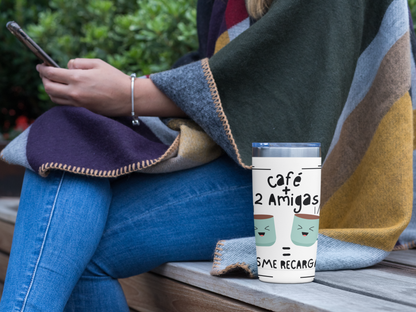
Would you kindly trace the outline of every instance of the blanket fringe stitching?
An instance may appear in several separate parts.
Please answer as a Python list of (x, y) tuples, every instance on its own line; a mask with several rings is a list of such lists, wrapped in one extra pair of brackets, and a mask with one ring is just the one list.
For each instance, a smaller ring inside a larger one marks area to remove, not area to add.
[(414, 240), (412, 241), (407, 243), (403, 245), (395, 246), (393, 249), (393, 251), (404, 250), (412, 249), (416, 248), (416, 241)]
[(212, 73), (209, 66), (208, 58), (206, 58), (201, 61), (203, 71), (209, 86), (212, 98), (217, 112), (220, 119), (222, 123), (227, 136), (230, 142), (233, 147), (237, 157), (238, 162), (243, 168), (247, 169), (251, 169), (251, 166), (247, 166), (247, 165), (243, 163), (242, 159), (237, 146), (233, 137), (228, 120), (223, 110), (217, 87)]
[(171, 155), (178, 149), (180, 141), (180, 135), (178, 135), (175, 140), (165, 153), (160, 157), (156, 159), (152, 160), (148, 160), (135, 163), (120, 168), (115, 170), (97, 170), (85, 168), (78, 167), (55, 162), (48, 163), (44, 164), (39, 168), (38, 172), (41, 177), (46, 177), (51, 169), (55, 169), (70, 172), (77, 174), (81, 174), (89, 176), (110, 178), (121, 176), (153, 166), (159, 163), (164, 160)]

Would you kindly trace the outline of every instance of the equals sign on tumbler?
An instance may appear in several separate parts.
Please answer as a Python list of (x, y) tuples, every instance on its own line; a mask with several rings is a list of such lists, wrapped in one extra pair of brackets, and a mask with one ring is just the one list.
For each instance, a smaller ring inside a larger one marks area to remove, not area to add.
[(283, 256), (290, 256), (291, 254), (284, 251), (288, 251), (290, 250), (290, 247), (282, 247), (283, 251), (284, 250)]

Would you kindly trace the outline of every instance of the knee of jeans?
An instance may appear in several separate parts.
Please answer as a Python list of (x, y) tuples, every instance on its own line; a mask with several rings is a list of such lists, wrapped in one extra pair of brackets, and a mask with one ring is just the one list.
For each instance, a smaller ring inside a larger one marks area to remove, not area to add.
[(83, 273), (84, 278), (85, 277), (108, 277), (116, 279), (118, 278), (115, 274), (103, 266), (96, 262), (91, 260), (86, 267)]

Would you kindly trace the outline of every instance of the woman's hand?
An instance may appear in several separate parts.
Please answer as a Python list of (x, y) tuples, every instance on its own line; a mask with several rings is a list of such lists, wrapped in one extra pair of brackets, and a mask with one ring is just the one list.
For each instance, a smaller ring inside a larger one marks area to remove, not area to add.
[[(102, 60), (96, 59), (79, 59), (69, 60), (68, 69), (56, 68), (43, 65), (37, 65), (37, 69), (44, 84), (45, 90), (55, 104), (83, 107), (96, 113), (107, 116), (131, 116), (131, 78), (117, 69)], [(150, 79), (135, 79), (134, 98), (135, 96), (135, 116), (185, 117), (185, 113), (157, 88)]]
[(96, 59), (76, 59), (68, 61), (68, 69), (55, 68), (43, 65), (38, 65), (37, 67), (43, 82), (46, 91), (53, 102), (57, 104), (84, 107), (96, 113), (108, 116), (125, 116), (129, 115), (131, 108), (130, 77), (102, 60)]

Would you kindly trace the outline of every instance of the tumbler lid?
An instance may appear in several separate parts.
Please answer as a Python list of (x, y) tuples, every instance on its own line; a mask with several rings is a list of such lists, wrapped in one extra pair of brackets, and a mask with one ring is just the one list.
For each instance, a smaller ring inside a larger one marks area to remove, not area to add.
[(284, 142), (280, 143), (252, 143), (252, 156), (255, 157), (321, 157), (321, 143), (314, 143), (316, 142), (308, 143), (295, 143)]

